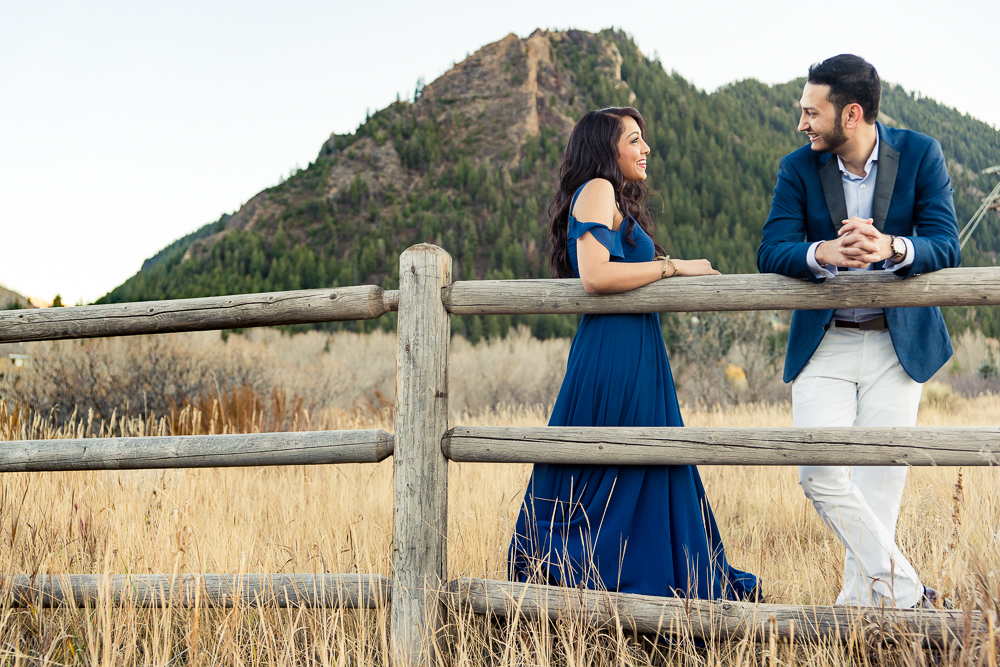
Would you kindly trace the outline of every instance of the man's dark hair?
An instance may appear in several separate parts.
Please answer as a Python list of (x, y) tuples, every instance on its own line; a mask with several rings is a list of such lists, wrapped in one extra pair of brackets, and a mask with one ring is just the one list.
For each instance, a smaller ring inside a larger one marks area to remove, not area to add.
[(860, 57), (848, 54), (840, 54), (813, 65), (809, 68), (808, 82), (815, 85), (826, 85), (830, 87), (828, 98), (835, 108), (838, 118), (846, 105), (856, 103), (862, 107), (864, 120), (870, 124), (875, 124), (878, 115), (881, 92), (881, 83), (878, 73), (872, 65)]

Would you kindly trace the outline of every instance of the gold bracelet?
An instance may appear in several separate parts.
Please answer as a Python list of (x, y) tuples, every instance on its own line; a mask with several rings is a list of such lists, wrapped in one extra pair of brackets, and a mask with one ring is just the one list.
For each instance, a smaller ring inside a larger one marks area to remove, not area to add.
[[(663, 279), (677, 275), (678, 269), (675, 263), (671, 259), (669, 255), (664, 256), (658, 256), (654, 257), (654, 260), (664, 260), (663, 269), (661, 275), (661, 279)], [(673, 271), (668, 277), (667, 272), (667, 267), (668, 263), (673, 269)]]

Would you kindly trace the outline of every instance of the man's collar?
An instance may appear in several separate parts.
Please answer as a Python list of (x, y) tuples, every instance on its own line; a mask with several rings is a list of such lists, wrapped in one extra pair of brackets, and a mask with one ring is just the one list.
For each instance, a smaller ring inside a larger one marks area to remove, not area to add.
[[(878, 159), (879, 147), (881, 139), (877, 130), (876, 133), (876, 141), (872, 151), (864, 167), (865, 177), (871, 173), (871, 166), (873, 162), (877, 162)], [(843, 173), (850, 173), (846, 168), (840, 155), (837, 156), (839, 170)]]

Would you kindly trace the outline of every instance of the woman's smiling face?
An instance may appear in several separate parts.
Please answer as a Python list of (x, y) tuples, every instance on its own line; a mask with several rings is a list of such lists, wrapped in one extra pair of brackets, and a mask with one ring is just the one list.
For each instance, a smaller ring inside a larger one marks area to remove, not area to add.
[(617, 146), (618, 154), (618, 163), (626, 181), (642, 181), (646, 179), (646, 157), (651, 150), (644, 140), (638, 124), (632, 117), (627, 116), (622, 119), (623, 132), (619, 138)]

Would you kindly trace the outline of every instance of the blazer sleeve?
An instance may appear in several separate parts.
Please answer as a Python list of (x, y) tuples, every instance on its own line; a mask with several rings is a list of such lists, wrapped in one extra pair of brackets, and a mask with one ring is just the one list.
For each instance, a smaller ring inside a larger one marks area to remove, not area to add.
[(957, 216), (954, 205), (951, 181), (940, 145), (936, 140), (932, 140), (924, 154), (917, 172), (914, 200), (913, 236), (908, 237), (913, 244), (914, 260), (912, 264), (895, 272), (897, 276), (904, 278), (945, 268), (957, 267), (961, 260)]
[(808, 249), (811, 244), (806, 241), (806, 195), (804, 182), (786, 157), (779, 162), (778, 176), (773, 195), (771, 209), (762, 231), (762, 237), (757, 256), (758, 270), (762, 273), (774, 273), (804, 279), (816, 283), (824, 282), (825, 278), (817, 278), (807, 264)]

